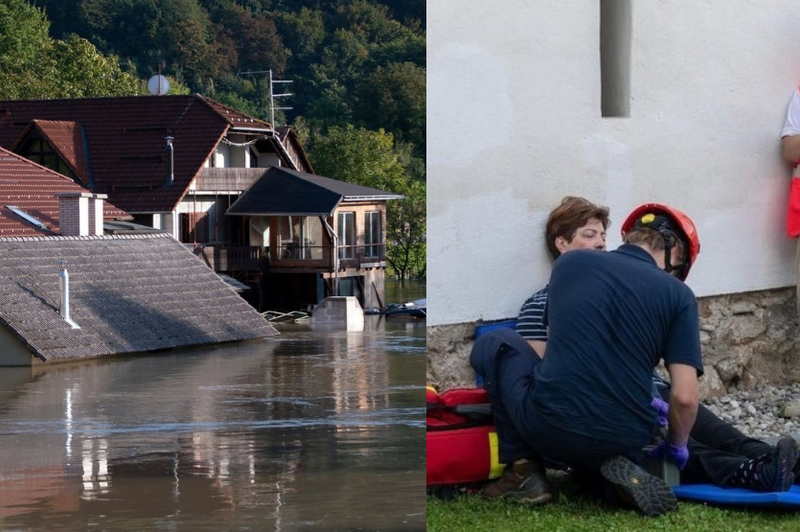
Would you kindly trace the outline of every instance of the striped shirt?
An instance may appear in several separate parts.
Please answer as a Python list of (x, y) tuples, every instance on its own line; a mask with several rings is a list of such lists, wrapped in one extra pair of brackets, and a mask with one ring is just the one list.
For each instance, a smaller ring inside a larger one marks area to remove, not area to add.
[(544, 323), (544, 313), (547, 302), (547, 286), (532, 295), (523, 305), (520, 311), (516, 326), (516, 332), (527, 340), (531, 340), (548, 341), (547, 329)]

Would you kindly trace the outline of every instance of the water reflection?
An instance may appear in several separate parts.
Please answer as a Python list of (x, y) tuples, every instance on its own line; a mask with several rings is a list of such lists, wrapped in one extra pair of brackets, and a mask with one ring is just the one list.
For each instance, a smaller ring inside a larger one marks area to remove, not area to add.
[(424, 322), (391, 323), (379, 316), (369, 316), (365, 332), (315, 331), (308, 327), (289, 328), (277, 339), (253, 344), (53, 367), (37, 370), (11, 368), (0, 370), (0, 521), (7, 530), (391, 530), (423, 530), (425, 526), (424, 472), (425, 452), (422, 406), (422, 380), (425, 348)]

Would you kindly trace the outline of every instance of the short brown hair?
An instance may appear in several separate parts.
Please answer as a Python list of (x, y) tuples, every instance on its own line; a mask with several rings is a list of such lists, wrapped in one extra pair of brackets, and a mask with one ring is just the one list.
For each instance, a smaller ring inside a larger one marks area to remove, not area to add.
[(562, 200), (560, 205), (551, 211), (546, 224), (546, 244), (554, 260), (561, 254), (555, 244), (556, 238), (561, 237), (571, 242), (575, 236), (578, 229), (586, 224), (592, 219), (599, 219), (606, 230), (610, 224), (608, 207), (597, 205), (581, 197), (571, 196), (566, 196)]
[[(634, 227), (629, 232), (624, 235), (624, 241), (626, 244), (643, 245), (647, 246), (654, 251), (660, 251), (665, 250), (665, 234), (657, 230), (645, 227)], [(667, 234), (672, 236), (672, 247), (678, 247), (682, 263), (685, 259), (685, 255), (687, 247), (682, 238), (672, 231), (664, 230)]]

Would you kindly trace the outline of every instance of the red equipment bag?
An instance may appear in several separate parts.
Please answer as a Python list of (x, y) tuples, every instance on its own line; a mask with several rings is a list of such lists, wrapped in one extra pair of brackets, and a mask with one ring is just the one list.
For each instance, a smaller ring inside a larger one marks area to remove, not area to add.
[(426, 437), (427, 441), (426, 460), (426, 486), (444, 486), (475, 483), (497, 478), (502, 474), (504, 467), (499, 460), (499, 451), (497, 435), (492, 421), (489, 397), (483, 388), (456, 388), (439, 393), (431, 386), (427, 386), (427, 394)]

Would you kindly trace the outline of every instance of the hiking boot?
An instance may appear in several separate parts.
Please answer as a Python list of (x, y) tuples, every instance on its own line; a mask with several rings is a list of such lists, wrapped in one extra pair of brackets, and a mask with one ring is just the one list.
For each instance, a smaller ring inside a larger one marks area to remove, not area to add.
[(752, 482), (751, 488), (756, 490), (770, 492), (781, 492), (789, 490), (795, 479), (794, 469), (798, 460), (798, 446), (794, 438), (786, 436), (781, 438), (777, 443), (775, 452), (770, 460), (763, 462), (757, 466)]
[(621, 456), (615, 456), (605, 461), (601, 467), (601, 475), (612, 487), (615, 495), (623, 502), (631, 506), (645, 516), (657, 516), (677, 508), (677, 500), (671, 489), (662, 479), (647, 472), (630, 460)]
[(530, 504), (541, 504), (552, 500), (552, 493), (546, 475), (544, 467), (539, 462), (526, 461), (521, 463), (516, 462), (505, 469), (502, 476), (496, 481), (486, 486), (482, 491), (482, 495), (487, 498), (504, 498)]

